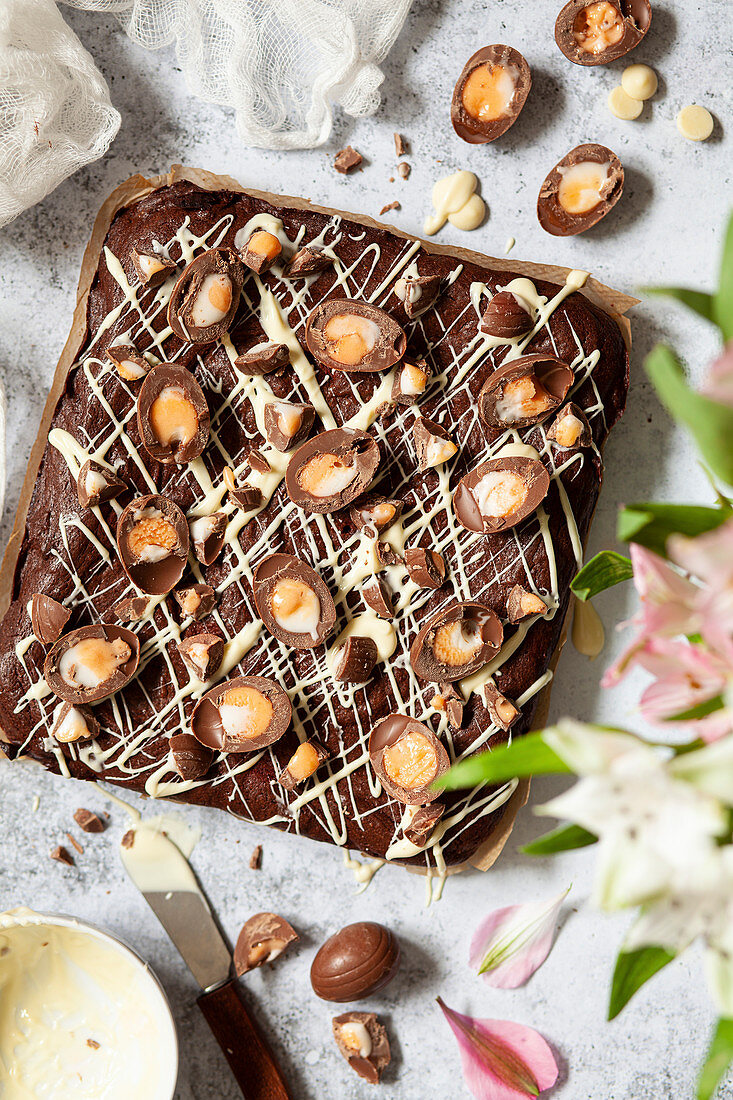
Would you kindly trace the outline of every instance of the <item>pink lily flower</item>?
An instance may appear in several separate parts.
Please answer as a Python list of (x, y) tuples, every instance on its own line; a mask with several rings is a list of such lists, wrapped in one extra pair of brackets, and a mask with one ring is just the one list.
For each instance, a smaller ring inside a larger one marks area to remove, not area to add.
[(531, 1028), (512, 1022), (487, 1019), (478, 1019), (458, 1013), (438, 998), (438, 1003), (456, 1037), (460, 1051), (466, 1085), (476, 1100), (520, 1100), (527, 1097), (537, 1097), (556, 1082), (558, 1074), (558, 1068), (551, 1050), (544, 1038)]
[(649, 639), (637, 654), (636, 662), (657, 678), (656, 682), (646, 689), (641, 698), (640, 706), (644, 717), (653, 722), (663, 721), (685, 712), (722, 694), (731, 675), (731, 667), (716, 654), (683, 640), (673, 640), (658, 637)]
[(676, 535), (669, 538), (668, 547), (672, 559), (687, 572), (702, 582), (697, 601), (700, 622), (699, 631), (710, 644), (731, 654), (731, 636), (733, 632), (733, 521), (729, 521), (713, 531), (695, 538)]
[(702, 388), (702, 393), (709, 398), (722, 404), (733, 405), (733, 340), (726, 345), (723, 352), (712, 364), (705, 383)]
[(523, 984), (546, 959), (551, 949), (562, 903), (569, 892), (569, 888), (556, 897), (542, 902), (532, 902), (496, 909), (479, 925), (471, 941), (469, 960), (470, 966), (491, 985), (497, 988), (515, 988)]

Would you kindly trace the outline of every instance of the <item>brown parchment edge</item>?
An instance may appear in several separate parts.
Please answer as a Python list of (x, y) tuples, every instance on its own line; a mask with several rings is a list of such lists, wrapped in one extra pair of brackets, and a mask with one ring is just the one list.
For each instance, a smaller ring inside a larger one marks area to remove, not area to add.
[[(246, 194), (274, 205), (318, 212), (330, 217), (336, 215), (373, 229), (386, 229), (403, 240), (418, 241), (426, 252), (529, 277), (562, 284), (572, 268), (494, 257), (460, 247), (443, 245), (411, 235), (398, 228), (366, 216), (324, 207), (297, 196), (285, 196), (244, 187), (230, 176), (174, 164), (169, 172), (149, 178), (136, 174), (119, 184), (102, 204), (95, 219), (90, 238), (83, 255), (71, 328), (55, 371), (21, 490), (13, 528), (4, 553), (0, 570), (0, 616), (4, 615), (10, 605), (15, 571), (25, 529), (28, 510), (55, 409), (71, 368), (77, 359), (87, 333), (86, 313), (89, 294), (109, 228), (117, 212), (160, 188), (185, 179), (207, 190), (224, 189)], [(518, 813), (529, 798), (530, 780), (522, 780), (507, 803), (497, 827), (467, 862), (447, 869), (449, 875), (471, 867), (483, 871), (488, 870), (500, 855), (511, 833)], [(639, 300), (607, 286), (591, 276), (581, 293), (611, 316), (618, 325), (628, 349), (631, 345), (631, 328), (626, 314)], [(541, 692), (536, 725), (545, 724), (554, 677)], [(572, 601), (549, 669), (554, 672), (567, 636), (569, 617), (572, 611)], [(425, 868), (409, 867), (413, 873), (428, 874)], [(6, 757), (0, 747), (0, 758)], [(4, 734), (0, 728), (0, 743)]]

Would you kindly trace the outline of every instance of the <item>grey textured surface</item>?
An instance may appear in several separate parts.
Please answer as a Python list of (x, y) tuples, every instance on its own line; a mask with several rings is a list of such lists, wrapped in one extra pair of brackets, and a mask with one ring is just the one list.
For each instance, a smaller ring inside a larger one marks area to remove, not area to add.
[[(108, 157), (74, 177), (0, 233), (0, 367), (9, 398), (9, 496), (2, 535), (5, 540), (46, 390), (69, 326), (80, 259), (93, 217), (104, 195), (133, 171), (158, 172), (176, 160), (232, 174), (242, 182), (373, 215), (395, 198), (403, 208), (388, 216), (403, 229), (419, 233), (436, 177), (466, 166), (478, 174), (491, 213), (483, 227), (469, 235), (447, 226), (437, 238), (502, 256), (508, 236), (516, 237), (515, 257), (583, 267), (623, 290), (661, 282), (711, 286), (731, 195), (730, 80), (731, 3), (727, 0), (657, 3), (649, 39), (632, 57), (657, 67), (661, 89), (636, 124), (614, 120), (604, 102), (625, 65), (586, 70), (568, 64), (553, 44), (554, 3), (418, 0), (385, 67), (382, 109), (370, 120), (340, 119), (326, 149), (277, 155), (238, 146), (228, 113), (189, 96), (170, 50), (148, 55), (128, 42), (111, 18), (63, 11), (104, 72), (124, 122)], [(518, 854), (518, 845), (547, 828), (525, 810), (498, 866), (488, 875), (468, 874), (449, 880), (441, 903), (425, 909), (423, 881), (386, 867), (360, 897), (338, 851), (239, 824), (213, 811), (181, 810), (204, 830), (193, 861), (230, 936), (257, 909), (278, 909), (302, 932), (300, 946), (273, 969), (248, 976), (247, 985), (290, 1074), (298, 1100), (346, 1100), (371, 1094), (336, 1053), (330, 1034), (330, 1009), (311, 995), (307, 972), (315, 948), (327, 934), (353, 919), (377, 919), (393, 927), (404, 944), (404, 963), (396, 982), (368, 1004), (386, 1018), (395, 1054), (380, 1094), (398, 1100), (464, 1096), (455, 1044), (433, 1000), (438, 994), (461, 1011), (524, 1022), (542, 1031), (557, 1051), (562, 1075), (551, 1095), (568, 1100), (675, 1100), (691, 1095), (695, 1065), (702, 1055), (714, 1016), (694, 953), (662, 972), (614, 1024), (604, 1023), (609, 976), (626, 919), (599, 916), (588, 904), (593, 858), (588, 852), (533, 863)], [(76, 913), (126, 936), (155, 966), (175, 1006), (183, 1053), (179, 1098), (231, 1100), (239, 1094), (195, 1007), (193, 982), (141, 899), (125, 880), (117, 853), (126, 815), (93, 786), (64, 782), (31, 765), (1, 767), (3, 842), (0, 858), (0, 910), (15, 904)], [(657, 404), (641, 368), (643, 356), (661, 338), (677, 346), (698, 379), (715, 351), (713, 332), (664, 300), (647, 300), (634, 311), (635, 345), (629, 410), (606, 450), (607, 477), (589, 550), (612, 545), (617, 502), (652, 498), (695, 499), (709, 493), (691, 451)], [(482, 914), (497, 905), (555, 893), (573, 882), (558, 943), (546, 964), (523, 990), (496, 992), (467, 968), (467, 942)], [(446, 112), (453, 81), (469, 54), (484, 43), (506, 41), (523, 51), (534, 71), (534, 87), (520, 122), (494, 147), (467, 147), (452, 133)], [(534, 215), (535, 195), (546, 172), (572, 145), (598, 140), (615, 149), (627, 169), (627, 193), (607, 221), (583, 238), (558, 241), (543, 234)], [(596, 686), (603, 667), (622, 643), (612, 632), (605, 653), (593, 666), (568, 648), (559, 669), (551, 713), (632, 723), (640, 678), (609, 694)], [(85, 850), (72, 870), (49, 860), (79, 805), (112, 811), (111, 828), (101, 837), (82, 837)], [(704, 102), (716, 116), (715, 136), (703, 146), (688, 143), (675, 131), (674, 116), (688, 102)], [(345, 179), (331, 169), (332, 153), (349, 141), (366, 156), (365, 170)], [(616, 591), (598, 601), (607, 625), (629, 616), (632, 593)], [(412, 176), (394, 181), (393, 130), (410, 139)], [(260, 841), (265, 849), (262, 871), (248, 870), (249, 852)], [(532, 798), (540, 802), (558, 788), (553, 781), (538, 781)]]

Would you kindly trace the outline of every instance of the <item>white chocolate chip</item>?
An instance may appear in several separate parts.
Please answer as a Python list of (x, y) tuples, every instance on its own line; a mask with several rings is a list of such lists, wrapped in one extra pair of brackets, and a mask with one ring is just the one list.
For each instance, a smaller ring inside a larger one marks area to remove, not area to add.
[(714, 126), (713, 117), (707, 109), (699, 105), (691, 105), (684, 108), (678, 113), (676, 121), (679, 132), (687, 139), (698, 142), (706, 140), (711, 136)]
[(612, 114), (619, 119), (629, 121), (637, 119), (641, 114), (643, 107), (643, 102), (639, 99), (634, 98), (629, 95), (621, 85), (617, 85), (610, 93), (608, 97), (608, 107)]
[(634, 100), (644, 101), (650, 99), (656, 92), (658, 88), (658, 80), (655, 71), (649, 66), (642, 64), (632, 64), (624, 70), (621, 80), (621, 85), (625, 93)]

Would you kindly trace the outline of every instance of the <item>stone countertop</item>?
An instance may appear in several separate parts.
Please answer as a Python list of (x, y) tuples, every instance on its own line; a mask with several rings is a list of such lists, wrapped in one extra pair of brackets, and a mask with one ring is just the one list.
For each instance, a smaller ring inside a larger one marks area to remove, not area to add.
[[(8, 498), (1, 539), (7, 539), (34, 431), (71, 318), (80, 259), (96, 210), (110, 189), (133, 172), (159, 173), (176, 160), (230, 174), (247, 185), (284, 193), (300, 192), (318, 203), (372, 215), (396, 198), (402, 207), (387, 217), (401, 229), (420, 234), (435, 179), (463, 167), (477, 173), (490, 213), (484, 225), (469, 235), (447, 225), (435, 239), (502, 256), (508, 237), (516, 237), (513, 257), (582, 267), (626, 292), (648, 284), (712, 286), (731, 194), (730, 59), (723, 50), (732, 33), (730, 0), (655, 3), (651, 34), (630, 60), (648, 62), (658, 70), (661, 86), (637, 123), (612, 118), (605, 97), (619, 79), (624, 62), (589, 70), (570, 65), (557, 50), (552, 35), (556, 4), (511, 0), (418, 0), (387, 62), (381, 110), (372, 119), (339, 118), (326, 148), (285, 154), (242, 148), (229, 111), (200, 102), (188, 93), (171, 49), (149, 54), (129, 42), (111, 17), (61, 9), (108, 79), (123, 126), (107, 157), (76, 175), (0, 233), (0, 369), (8, 395)], [(236, 822), (215, 811), (183, 807), (179, 812), (204, 832), (192, 859), (223, 926), (233, 939), (250, 913), (275, 908), (301, 930), (301, 945), (278, 965), (245, 980), (300, 1100), (344, 1100), (372, 1095), (336, 1052), (330, 1029), (332, 1007), (312, 997), (307, 975), (314, 948), (337, 927), (356, 919), (379, 919), (397, 931), (405, 960), (397, 980), (368, 1004), (386, 1018), (394, 1056), (380, 1094), (398, 1100), (469, 1096), (460, 1081), (458, 1051), (433, 999), (439, 995), (458, 1010), (531, 1024), (546, 1036), (558, 1054), (561, 1076), (551, 1095), (570, 1100), (676, 1100), (688, 1094), (714, 1018), (694, 952), (667, 969), (611, 1025), (605, 1022), (610, 973), (627, 919), (601, 916), (589, 905), (593, 850), (537, 861), (519, 855), (518, 846), (548, 827), (525, 809), (499, 863), (489, 875), (463, 874), (448, 881), (442, 901), (426, 908), (424, 880), (387, 866), (360, 896), (339, 851)], [(17, 904), (77, 914), (121, 934), (152, 962), (173, 1001), (183, 1049), (179, 1100), (233, 1100), (239, 1093), (195, 1006), (194, 981), (143, 901), (124, 876), (116, 849), (127, 817), (99, 788), (49, 777), (34, 765), (2, 766), (3, 843), (0, 853), (0, 910)], [(635, 345), (629, 409), (606, 450), (606, 479), (588, 552), (613, 545), (617, 502), (652, 498), (694, 500), (710, 495), (691, 450), (657, 403), (642, 369), (643, 357), (659, 339), (675, 345), (698, 380), (717, 348), (712, 330), (664, 299), (647, 299), (634, 311)], [(523, 989), (493, 991), (467, 967), (467, 943), (480, 918), (494, 906), (551, 895), (573, 883), (551, 958)], [(493, 146), (467, 147), (454, 135), (447, 114), (452, 85), (465, 60), (480, 44), (505, 41), (522, 50), (533, 70), (534, 88), (518, 124)], [(557, 240), (542, 232), (535, 218), (535, 196), (546, 173), (568, 149), (590, 139), (615, 149), (626, 167), (626, 195), (606, 221), (582, 238)], [(551, 714), (634, 724), (640, 677), (611, 693), (598, 690), (599, 675), (622, 643), (611, 628), (605, 652), (593, 666), (567, 646), (556, 681)], [(85, 850), (71, 869), (49, 860), (48, 852), (63, 839), (78, 805), (111, 812), (111, 826), (103, 836), (81, 837)], [(716, 116), (715, 135), (702, 146), (685, 141), (676, 131), (674, 115), (689, 102), (704, 102)], [(608, 628), (631, 614), (633, 595), (622, 587), (597, 601)], [(333, 152), (349, 142), (365, 155), (364, 170), (344, 178), (332, 169)], [(395, 180), (394, 130), (409, 139), (411, 176)], [(562, 786), (556, 780), (536, 781), (532, 801), (541, 802)], [(247, 862), (256, 842), (264, 846), (262, 871), (250, 871)]]

